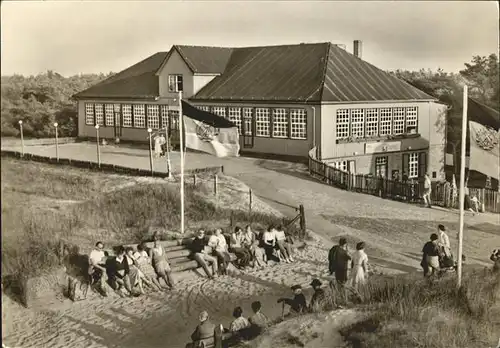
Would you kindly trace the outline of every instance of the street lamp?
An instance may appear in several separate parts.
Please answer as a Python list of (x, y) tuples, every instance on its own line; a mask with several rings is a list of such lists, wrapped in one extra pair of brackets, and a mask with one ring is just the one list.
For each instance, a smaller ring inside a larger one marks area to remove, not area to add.
[(22, 151), (21, 152), (21, 157), (24, 157), (24, 145), (23, 128), (23, 121), (21, 120), (18, 121), (20, 128), (21, 144)]
[(149, 134), (149, 149), (150, 165), (151, 175), (154, 176), (153, 171), (153, 162), (152, 145), (152, 128), (148, 128), (147, 130)]
[(95, 124), (96, 134), (97, 153), (98, 166), (100, 169), (101, 165), (100, 151), (99, 136), (99, 130), (100, 126), (97, 124), (96, 126)]
[(55, 131), (55, 136), (56, 152), (56, 158), (57, 162), (59, 162), (59, 158), (58, 145), (58, 123), (56, 122), (54, 123)]

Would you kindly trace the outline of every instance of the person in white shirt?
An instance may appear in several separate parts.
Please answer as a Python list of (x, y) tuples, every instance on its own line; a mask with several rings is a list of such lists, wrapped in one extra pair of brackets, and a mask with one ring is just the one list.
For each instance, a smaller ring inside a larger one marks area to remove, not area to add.
[(235, 318), (231, 324), (230, 325), (229, 331), (233, 333), (237, 333), (241, 330), (249, 328), (251, 326), (250, 322), (246, 318), (242, 316), (243, 312), (242, 308), (240, 307), (236, 307), (233, 312), (233, 317)]
[(235, 254), (238, 260), (238, 265), (242, 268), (248, 266), (250, 262), (251, 258), (250, 251), (242, 245), (245, 240), (243, 230), (237, 225), (234, 232), (231, 236), (230, 241), (230, 248), (231, 252)]
[(268, 227), (268, 229), (263, 234), (262, 239), (267, 259), (268, 262), (270, 260), (279, 261), (279, 259), (273, 255), (274, 251), (276, 248), (276, 240), (275, 229), (272, 225)]
[(444, 225), (440, 224), (438, 227), (438, 235), (439, 239), (438, 240), (438, 244), (442, 249), (445, 255), (449, 257), (451, 256), (451, 248), (449, 238), (445, 231), (446, 230)]
[(472, 209), (471, 207), (470, 210), (474, 213), (479, 213), (479, 206), (481, 203), (478, 199), (476, 195), (474, 195), (471, 200)]
[(222, 233), (222, 231), (219, 227), (218, 229), (216, 229), (214, 234), (210, 237), (208, 242), (208, 246), (212, 248), (214, 255), (218, 258), (219, 262), (222, 266), (220, 271), (223, 273), (227, 273), (227, 267), (230, 260), (230, 256), (228, 252), (228, 247), (227, 242), (225, 237)]
[(432, 207), (431, 202), (431, 180), (427, 173), (426, 175), (425, 173), (424, 180), (424, 192), (422, 198), (423, 196), (424, 203), (426, 206), (426, 207), (430, 208)]
[(99, 240), (89, 255), (89, 266), (88, 273), (90, 277), (90, 281), (92, 285), (97, 283), (101, 287), (99, 288), (105, 297), (105, 286), (104, 286), (106, 270), (105, 263), (106, 265), (106, 254), (103, 249), (104, 247), (103, 243)]
[(280, 251), (282, 258), (284, 258), (285, 262), (288, 263), (293, 262), (293, 260), (291, 251), (291, 247), (288, 242), (287, 244), (286, 238), (287, 239), (284, 229), (282, 226), (278, 226), (274, 231), (276, 240), (276, 243)]

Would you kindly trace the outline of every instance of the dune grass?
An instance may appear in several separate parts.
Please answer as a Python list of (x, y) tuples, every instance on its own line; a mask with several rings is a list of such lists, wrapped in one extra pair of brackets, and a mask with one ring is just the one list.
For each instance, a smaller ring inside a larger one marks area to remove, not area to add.
[[(161, 179), (142, 180), (138, 181), (131, 177), (90, 172), (70, 167), (59, 167), (46, 164), (32, 163), (2, 158), (2, 279), (7, 275), (14, 276), (36, 274), (43, 270), (59, 264), (59, 240), (90, 248), (98, 239), (109, 245), (138, 242), (149, 237), (150, 226), (158, 226), (165, 230), (177, 231), (180, 225), (180, 204), (179, 187), (177, 183), (169, 183)], [(186, 184), (185, 195), (186, 229), (193, 229), (205, 223), (228, 229), (231, 214), (236, 224), (252, 223), (262, 225), (282, 223), (281, 218), (271, 214), (228, 209), (222, 205), (217, 206), (206, 198), (211, 194), (201, 180), (196, 186)]]
[[(455, 274), (445, 275), (432, 281), (422, 278), (422, 274), (411, 274), (391, 277), (375, 276), (357, 293), (351, 297), (355, 306), (366, 312), (367, 315), (364, 320), (340, 330), (348, 346), (353, 348), (388, 347), (462, 348), (489, 347), (498, 342), (500, 335), (500, 274), (495, 274), (490, 269), (465, 271), (461, 289), (457, 291)], [(344, 297), (337, 292), (328, 292), (322, 310), (330, 310), (339, 304), (346, 304)]]

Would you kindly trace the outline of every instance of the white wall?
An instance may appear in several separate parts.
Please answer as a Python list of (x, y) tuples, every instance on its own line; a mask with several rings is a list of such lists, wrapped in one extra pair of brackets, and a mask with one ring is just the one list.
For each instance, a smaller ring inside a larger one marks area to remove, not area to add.
[(168, 87), (168, 76), (172, 74), (179, 74), (183, 76), (183, 97), (187, 98), (191, 97), (194, 93), (194, 84), (193, 73), (184, 61), (178, 52), (174, 49), (168, 60), (164, 66), (159, 73), (159, 89), (160, 97), (169, 98), (176, 98), (178, 93), (173, 93), (169, 92)]
[(205, 75), (194, 75), (193, 78), (193, 94), (195, 94), (205, 86), (217, 76), (219, 75), (217, 74), (213, 74), (207, 75), (209, 74)]

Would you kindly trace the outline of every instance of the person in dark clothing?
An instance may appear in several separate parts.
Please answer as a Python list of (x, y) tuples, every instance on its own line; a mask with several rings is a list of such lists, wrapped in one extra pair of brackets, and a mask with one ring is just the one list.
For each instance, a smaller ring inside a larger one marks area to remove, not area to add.
[(494, 262), (493, 269), (494, 272), (500, 272), (500, 249), (494, 249), (490, 257), (490, 260)]
[(325, 293), (323, 289), (321, 289), (322, 284), (320, 280), (318, 279), (313, 279), (313, 280), (310, 285), (313, 287), (314, 293), (311, 299), (310, 306), (310, 311), (314, 311), (320, 307), (323, 303), (325, 299)]
[(131, 296), (132, 292), (130, 281), (128, 275), (130, 271), (129, 264), (125, 255), (125, 248), (121, 246), (117, 248), (116, 256), (108, 259), (106, 263), (106, 270), (108, 278), (108, 282), (113, 290), (117, 291), (124, 287)]
[(425, 277), (434, 275), (440, 268), (439, 263), (440, 250), (439, 249), (438, 242), (439, 238), (437, 234), (433, 233), (430, 237), (430, 241), (426, 242), (422, 250), (423, 255), (422, 258), (421, 265), (424, 271), (424, 275)]
[(335, 275), (336, 280), (339, 285), (343, 285), (347, 282), (348, 272), (348, 268), (351, 257), (348, 253), (347, 248), (347, 240), (344, 238), (340, 238), (339, 245), (335, 246), (330, 250), (329, 255), (329, 265), (330, 273)]
[[(217, 258), (208, 254), (207, 249), (207, 244), (205, 238), (204, 230), (200, 229), (197, 235), (193, 240), (190, 247), (192, 254), (192, 258), (197, 261), (199, 265), (203, 268), (208, 277), (211, 278), (216, 277), (218, 273), (218, 265)], [(212, 267), (212, 274), (208, 267), (209, 263)]]
[(286, 298), (282, 298), (278, 299), (277, 303), (283, 303), (289, 305), (291, 308), (291, 312), (296, 313), (301, 313), (305, 311), (307, 309), (307, 305), (305, 297), (302, 293), (302, 289), (300, 285), (295, 285), (291, 287), (291, 288), (295, 295), (293, 299)]

